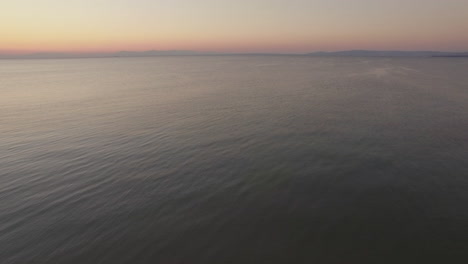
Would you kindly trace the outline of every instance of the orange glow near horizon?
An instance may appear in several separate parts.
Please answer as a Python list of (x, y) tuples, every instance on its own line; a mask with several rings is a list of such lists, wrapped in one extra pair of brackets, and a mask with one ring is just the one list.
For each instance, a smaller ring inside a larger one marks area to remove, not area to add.
[(286, 2), (278, 0), (256, 0), (246, 1), (208, 0), (155, 1), (145, 0), (38, 0), (33, 2), (25, 0), (0, 2), (0, 52), (8, 54), (43, 52), (75, 52), (79, 53), (156, 50), (187, 50), (225, 52), (275, 52), (294, 53), (358, 49), (389, 50), (431, 50), (468, 51), (468, 2), (453, 0), (440, 1), (436, 0), (358, 0), (354, 1), (336, 0), (293, 0)]

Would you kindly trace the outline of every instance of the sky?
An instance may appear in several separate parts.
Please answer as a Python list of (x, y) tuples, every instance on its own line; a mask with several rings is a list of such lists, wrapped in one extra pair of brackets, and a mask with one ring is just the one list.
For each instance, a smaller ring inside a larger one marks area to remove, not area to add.
[(186, 50), (228, 52), (271, 52), (294, 53), (359, 49), (386, 50), (417, 50), (468, 51), (468, 0), (192, 0), (0, 0), (0, 52), (9, 54), (43, 52), (112, 52), (124, 50), (140, 51), (147, 50)]

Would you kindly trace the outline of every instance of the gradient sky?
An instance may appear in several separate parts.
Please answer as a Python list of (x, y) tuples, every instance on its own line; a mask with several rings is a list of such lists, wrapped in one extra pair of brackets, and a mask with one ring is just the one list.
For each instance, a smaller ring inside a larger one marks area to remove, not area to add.
[(422, 50), (468, 51), (468, 0), (243, 0), (0, 0), (0, 52), (7, 53), (42, 52), (54, 51), (67, 52), (101, 52), (127, 50), (170, 50), (177, 49), (207, 51), (245, 52), (291, 52), (328, 51), (353, 49)]

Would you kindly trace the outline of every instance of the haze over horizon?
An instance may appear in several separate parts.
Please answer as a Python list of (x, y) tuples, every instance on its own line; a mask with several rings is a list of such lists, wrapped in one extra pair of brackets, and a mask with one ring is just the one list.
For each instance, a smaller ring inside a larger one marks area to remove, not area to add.
[(228, 1), (224, 0), (176, 1), (162, 0), (158, 1), (140, 0), (84, 0), (78, 1), (40, 0), (34, 1), (19, 0), (0, 3), (1, 33), (0, 54), (22, 54), (43, 52), (106, 53), (122, 51), (169, 50), (192, 50), (202, 52), (247, 53), (263, 52), (268, 53), (304, 53), (318, 51), (358, 50), (409, 50), (468, 51), (468, 2), (453, 0), (442, 1), (430, 0), (383, 0), (379, 1), (365, 0), (348, 1), (340, 0), (292, 0), (287, 3), (277, 0)]

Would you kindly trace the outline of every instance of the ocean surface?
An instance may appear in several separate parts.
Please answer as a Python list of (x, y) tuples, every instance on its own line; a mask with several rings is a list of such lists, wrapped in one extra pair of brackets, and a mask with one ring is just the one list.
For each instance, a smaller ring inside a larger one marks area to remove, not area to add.
[(131, 263), (185, 264), (302, 263), (328, 264), (397, 263), (468, 263), (468, 58), (318, 58), (303, 56), (171, 56), (166, 57), (51, 60), (0, 60), (0, 264), (108, 264)]

